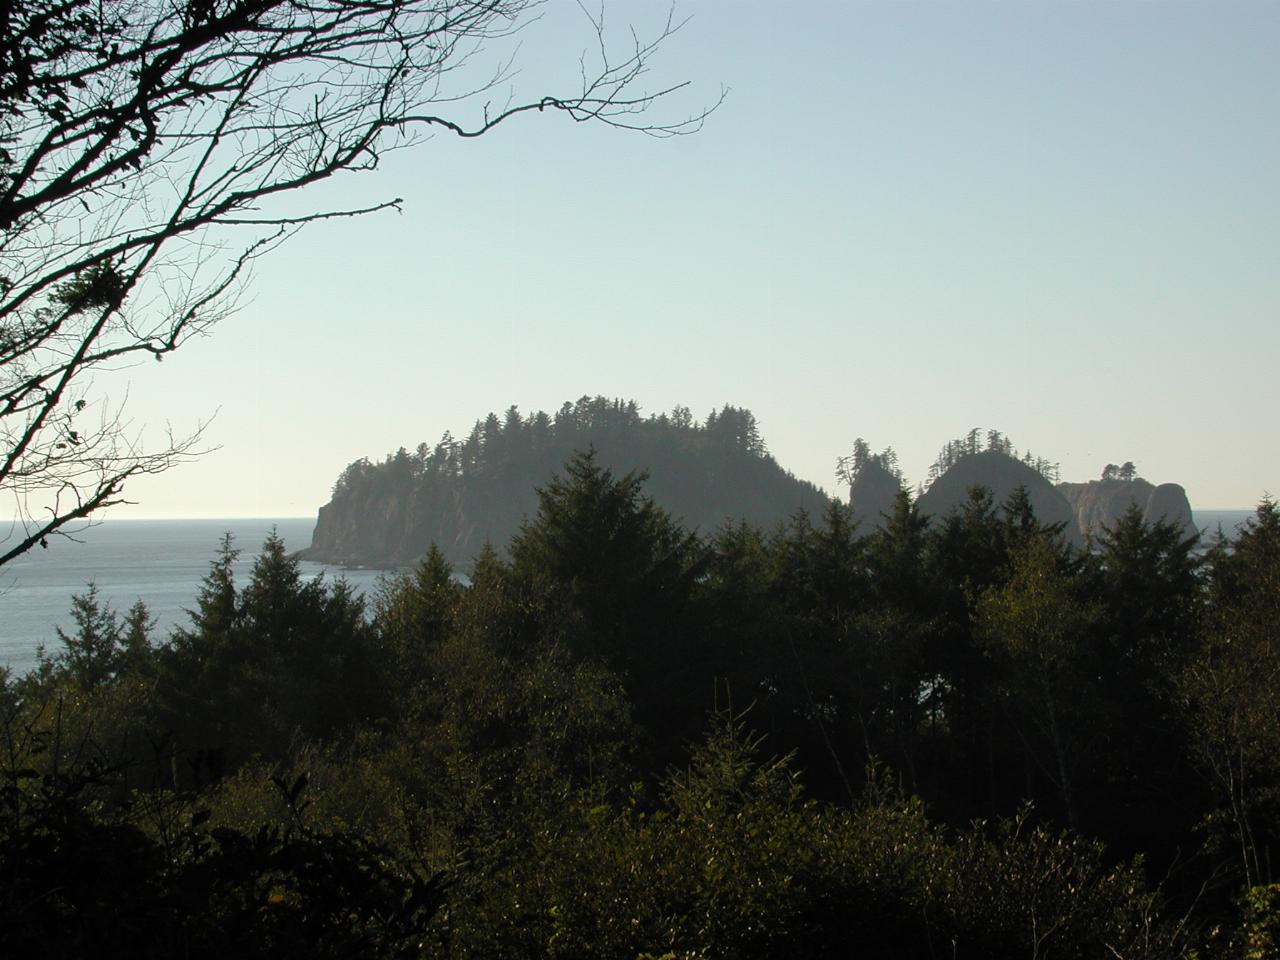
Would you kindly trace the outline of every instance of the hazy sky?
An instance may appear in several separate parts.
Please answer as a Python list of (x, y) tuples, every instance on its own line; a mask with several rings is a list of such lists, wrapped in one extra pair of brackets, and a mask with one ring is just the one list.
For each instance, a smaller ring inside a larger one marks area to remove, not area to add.
[[(135, 422), (187, 428), (216, 413), (206, 437), (220, 448), (197, 462), (128, 488), (139, 504), (113, 516), (285, 516), (314, 514), (345, 464), (466, 431), (491, 409), (549, 410), (587, 393), (635, 399), (647, 413), (685, 404), (699, 415), (727, 403), (751, 408), (780, 464), (834, 492), (834, 462), (861, 435), (876, 449), (893, 444), (914, 483), (946, 440), (980, 424), (1061, 465), (1064, 479), (1093, 479), (1106, 463), (1133, 460), (1148, 480), (1182, 482), (1195, 508), (1250, 506), (1265, 492), (1280, 493), (1280, 451), (1274, 425), (1280, 394), (1280, 5), (1273, 2), (855, 2), (682, 0), (677, 13), (691, 19), (652, 63), (651, 84), (689, 80), (693, 87), (657, 116), (677, 116), (730, 92), (699, 135), (662, 142), (535, 113), (472, 142), (438, 138), (388, 158), (379, 172), (327, 185), (317, 203), (404, 197), (404, 212), (316, 227), (260, 265), (240, 312), (163, 363), (133, 369), (128, 406)], [(551, 0), (547, 19), (525, 35), (518, 86), (531, 95), (562, 91), (591, 39), (574, 4)], [(656, 3), (609, 2), (611, 36), (625, 46), (627, 22), (652, 30)]]

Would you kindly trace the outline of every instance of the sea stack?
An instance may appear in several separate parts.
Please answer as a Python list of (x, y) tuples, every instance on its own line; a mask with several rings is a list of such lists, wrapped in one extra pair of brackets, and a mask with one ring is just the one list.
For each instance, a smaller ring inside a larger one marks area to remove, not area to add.
[(1057, 489), (1071, 506), (1077, 526), (1085, 536), (1096, 538), (1112, 527), (1129, 508), (1136, 505), (1142, 512), (1144, 521), (1149, 524), (1161, 521), (1179, 526), (1188, 536), (1196, 532), (1190, 505), (1184, 487), (1175, 483), (1153, 484), (1139, 477), (1128, 479), (1105, 477), (1084, 483), (1059, 483)]
[(1025, 489), (1036, 517), (1043, 525), (1063, 524), (1063, 538), (1075, 546), (1083, 546), (1084, 539), (1069, 502), (1045, 476), (1031, 466), (999, 450), (984, 450), (960, 457), (934, 481), (918, 501), (919, 512), (925, 516), (942, 517), (958, 509), (967, 501), (971, 487), (983, 487), (990, 491), (996, 505), (1001, 505), (1020, 487)]

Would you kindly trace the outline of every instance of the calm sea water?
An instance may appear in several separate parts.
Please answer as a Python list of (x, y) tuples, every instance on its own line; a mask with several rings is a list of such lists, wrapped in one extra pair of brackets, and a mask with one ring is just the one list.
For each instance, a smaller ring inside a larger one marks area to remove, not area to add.
[(1251, 509), (1245, 510), (1196, 510), (1192, 512), (1196, 525), (1211, 538), (1215, 536), (1219, 528), (1226, 534), (1230, 536), (1251, 517), (1255, 516), (1255, 510)]
[[(46, 550), (37, 548), (0, 569), (0, 663), (21, 674), (35, 667), (37, 647), (43, 643), (52, 652), (59, 648), (55, 626), (71, 632), (70, 601), (73, 594), (84, 592), (90, 579), (96, 583), (100, 595), (121, 615), (140, 597), (158, 620), (156, 637), (167, 638), (174, 627), (191, 624), (187, 611), (194, 607), (199, 585), (217, 551), (223, 534), (230, 532), (241, 552), (235, 567), (237, 584), (245, 584), (263, 541), (274, 527), (292, 552), (310, 545), (315, 518), (267, 519), (108, 520), (78, 535), (79, 543), (54, 538)], [(299, 566), (304, 576), (344, 577), (362, 594), (373, 589), (382, 571), (337, 568), (306, 561)]]
[[(223, 534), (229, 531), (242, 551), (235, 568), (238, 583), (245, 583), (264, 539), (274, 526), (290, 551), (310, 545), (314, 518), (283, 518), (279, 519), (109, 520), (80, 534), (79, 543), (55, 539), (47, 550), (37, 549), (0, 569), (0, 662), (20, 674), (35, 667), (37, 647), (44, 643), (51, 652), (58, 648), (56, 626), (71, 632), (70, 599), (94, 580), (102, 598), (122, 614), (140, 597), (158, 620), (156, 636), (166, 638), (175, 626), (187, 626), (201, 580), (207, 572)], [(331, 567), (306, 561), (300, 567), (305, 576), (345, 577), (361, 595), (373, 589), (382, 571)], [(1212, 534), (1220, 524), (1229, 535), (1252, 511), (1195, 511), (1196, 525)]]

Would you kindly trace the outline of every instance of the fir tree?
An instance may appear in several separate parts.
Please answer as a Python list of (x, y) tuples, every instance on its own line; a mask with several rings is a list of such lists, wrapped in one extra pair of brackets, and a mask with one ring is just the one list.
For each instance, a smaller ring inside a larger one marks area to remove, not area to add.
[(58, 627), (56, 631), (64, 649), (55, 664), (62, 669), (85, 690), (95, 689), (113, 676), (120, 664), (120, 625), (118, 617), (106, 602), (101, 599), (96, 582), (89, 581), (86, 592), (72, 597), (71, 616), (75, 623), (75, 630), (69, 634)]

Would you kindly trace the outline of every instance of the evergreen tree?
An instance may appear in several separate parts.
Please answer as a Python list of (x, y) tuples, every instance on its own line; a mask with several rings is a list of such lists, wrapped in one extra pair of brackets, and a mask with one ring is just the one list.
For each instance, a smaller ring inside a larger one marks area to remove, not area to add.
[(1157, 670), (1170, 677), (1176, 672), (1193, 643), (1200, 602), (1199, 560), (1195, 552), (1199, 537), (1195, 534), (1186, 536), (1179, 525), (1162, 520), (1147, 524), (1140, 507), (1133, 503), (1099, 539), (1097, 555), (1101, 570), (1100, 591), (1108, 610), (1107, 621), (1117, 656), (1128, 662), (1127, 669), (1116, 663), (1116, 672), (1134, 681), (1134, 671)]
[(520, 590), (537, 599), (543, 632), (566, 644), (575, 657), (603, 664), (623, 676), (637, 709), (637, 718), (659, 744), (670, 745), (700, 721), (712, 686), (706, 658), (711, 648), (702, 629), (697, 587), (706, 567), (706, 549), (642, 493), (643, 475), (632, 473), (620, 478), (597, 464), (594, 449), (573, 456), (563, 473), (539, 491), (539, 510), (510, 544), (512, 575)]
[[(209, 571), (202, 580), (197, 596), (197, 609), (190, 612), (194, 631), (208, 635), (221, 635), (233, 629), (238, 617), (234, 569), (241, 550), (234, 547), (234, 537), (227, 531), (220, 540), (218, 549)], [(179, 640), (188, 635), (180, 631)]]
[(1118, 851), (1145, 852), (1156, 863), (1172, 862), (1179, 844), (1187, 844), (1204, 797), (1187, 762), (1188, 745), (1179, 714), (1176, 681), (1197, 646), (1202, 607), (1202, 592), (1195, 536), (1186, 537), (1180, 526), (1160, 521), (1149, 525), (1136, 505), (1129, 508), (1097, 542), (1097, 550), (1087, 556), (1088, 592), (1102, 607), (1094, 631), (1093, 652), (1097, 681), (1089, 711), (1097, 720), (1100, 745), (1082, 802), (1095, 810), (1088, 825)]
[(175, 736), (178, 748), (195, 764), (198, 757), (205, 773), (218, 777), (254, 754), (275, 758), (285, 757), (298, 738), (324, 738), (339, 734), (363, 717), (385, 710), (370, 662), (370, 638), (361, 603), (346, 584), (304, 579), (274, 530), (264, 543), (244, 590), (237, 593), (231, 571), (237, 553), (226, 536), (200, 590), (191, 628), (178, 631), (161, 657), (157, 693), (159, 721)]
[(412, 712), (419, 708), (427, 693), (422, 688), (431, 681), (434, 655), (451, 630), (462, 589), (454, 577), (453, 568), (434, 544), (411, 574), (403, 574), (382, 582), (374, 599), (373, 629), (377, 639), (380, 667), (397, 709), (402, 712)]
[(1004, 585), (989, 587), (981, 596), (976, 608), (977, 630), (992, 655), (1007, 662), (1013, 708), (1024, 718), (1024, 738), (1030, 743), (1035, 726), (1050, 743), (1052, 761), (1036, 759), (1059, 791), (1066, 818), (1073, 831), (1080, 825), (1077, 791), (1079, 756), (1085, 737), (1080, 733), (1085, 706), (1089, 701), (1083, 688), (1089, 684), (1092, 671), (1087, 668), (1089, 635), (1098, 614), (1096, 609), (1075, 592), (1068, 572), (1063, 569), (1061, 554), (1050, 538), (1043, 536), (1029, 540), (1014, 551), (1009, 580)]
[(613, 663), (655, 659), (655, 653), (630, 647), (629, 641), (657, 626), (663, 614), (688, 597), (702, 565), (700, 545), (642, 493), (644, 474), (630, 473), (620, 479), (598, 464), (594, 448), (571, 458), (564, 472), (538, 491), (539, 509), (536, 517), (524, 526), (509, 548), (516, 576), (550, 585), (569, 608), (582, 616), (585, 628), (579, 641), (587, 645), (583, 652)]
[(937, 679), (932, 687), (949, 731), (949, 742), (938, 760), (946, 772), (939, 779), (949, 787), (940, 799), (947, 806), (947, 816), (963, 820), (976, 816), (1011, 815), (1024, 792), (1016, 731), (1010, 730), (1001, 713), (999, 664), (987, 654), (986, 646), (975, 633), (975, 603), (983, 591), (1005, 583), (1009, 574), (1008, 538), (1010, 529), (987, 488), (973, 488), (961, 508), (948, 516), (931, 532), (923, 561), (932, 588), (926, 614), (936, 618), (936, 632), (927, 658)]
[(58, 627), (56, 631), (64, 649), (54, 664), (86, 691), (99, 687), (114, 675), (120, 665), (120, 625), (118, 616), (101, 598), (95, 582), (90, 581), (84, 593), (73, 596), (70, 612), (76, 628), (70, 635)]
[(143, 599), (137, 599), (127, 612), (122, 623), (120, 633), (120, 647), (121, 672), (137, 674), (149, 673), (153, 670), (155, 653), (152, 638), (157, 621)]
[(1276, 881), (1271, 864), (1280, 850), (1280, 699), (1280, 631), (1280, 507), (1266, 498), (1229, 548), (1220, 542), (1210, 555), (1210, 603), (1202, 645), (1181, 675), (1180, 690), (1186, 702), (1188, 728), (1195, 761), (1217, 796), (1218, 814), (1211, 821), (1247, 887)]
[(859, 727), (855, 732), (874, 755), (866, 761), (881, 758), (900, 767), (914, 789), (923, 789), (931, 770), (917, 762), (927, 716), (938, 716), (946, 698), (947, 686), (939, 681), (944, 651), (937, 616), (941, 597), (929, 560), (930, 544), (935, 536), (928, 518), (921, 516), (908, 491), (901, 490), (886, 524), (869, 538), (869, 600), (855, 630), (861, 664), (854, 672), (858, 699), (857, 714)]

